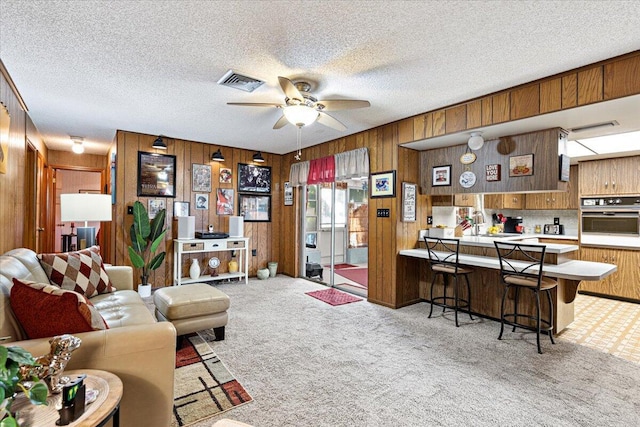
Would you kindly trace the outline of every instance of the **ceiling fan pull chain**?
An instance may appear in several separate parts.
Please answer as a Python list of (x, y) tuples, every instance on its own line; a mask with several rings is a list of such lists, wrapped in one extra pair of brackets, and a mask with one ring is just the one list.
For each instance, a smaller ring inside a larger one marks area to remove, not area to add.
[(297, 126), (297, 153), (295, 157), (296, 160), (299, 161), (301, 160), (301, 132), (302, 126)]

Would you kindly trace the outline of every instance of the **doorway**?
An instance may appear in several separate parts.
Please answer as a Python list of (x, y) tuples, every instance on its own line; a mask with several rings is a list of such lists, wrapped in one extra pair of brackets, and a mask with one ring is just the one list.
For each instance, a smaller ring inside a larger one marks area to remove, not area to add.
[(306, 277), (354, 294), (366, 297), (368, 292), (368, 202), (366, 181), (352, 180), (343, 182), (307, 185), (303, 192), (307, 196), (303, 208), (304, 219), (303, 224), (305, 272)]

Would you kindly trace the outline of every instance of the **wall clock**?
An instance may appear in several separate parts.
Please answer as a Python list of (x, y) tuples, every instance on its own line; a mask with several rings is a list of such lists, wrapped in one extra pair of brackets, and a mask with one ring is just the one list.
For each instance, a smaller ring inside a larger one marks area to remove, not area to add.
[(213, 257), (209, 259), (208, 265), (211, 270), (211, 276), (217, 276), (217, 269), (220, 265), (220, 261), (218, 257)]
[(459, 181), (461, 186), (465, 188), (469, 188), (473, 186), (476, 182), (476, 175), (471, 171), (464, 171), (460, 176), (460, 177)]

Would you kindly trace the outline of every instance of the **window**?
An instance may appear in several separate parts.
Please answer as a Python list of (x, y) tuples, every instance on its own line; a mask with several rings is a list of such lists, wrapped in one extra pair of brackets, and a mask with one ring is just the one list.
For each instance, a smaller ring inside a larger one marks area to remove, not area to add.
[[(321, 229), (327, 229), (331, 228), (332, 195), (330, 183), (328, 187), (323, 186), (320, 191), (321, 211)], [(336, 206), (335, 207), (335, 224), (336, 228), (344, 228), (346, 225), (346, 188), (336, 188), (335, 193)]]

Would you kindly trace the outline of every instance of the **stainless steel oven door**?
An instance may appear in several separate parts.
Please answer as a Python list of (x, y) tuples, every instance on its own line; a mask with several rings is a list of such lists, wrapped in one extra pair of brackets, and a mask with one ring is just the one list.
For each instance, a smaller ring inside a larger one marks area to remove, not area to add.
[(640, 212), (636, 211), (582, 211), (582, 234), (592, 234), (615, 235), (629, 237), (636, 237), (640, 236)]

